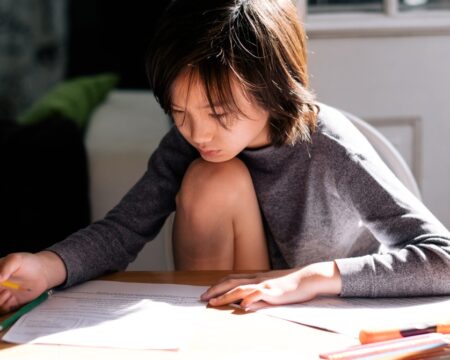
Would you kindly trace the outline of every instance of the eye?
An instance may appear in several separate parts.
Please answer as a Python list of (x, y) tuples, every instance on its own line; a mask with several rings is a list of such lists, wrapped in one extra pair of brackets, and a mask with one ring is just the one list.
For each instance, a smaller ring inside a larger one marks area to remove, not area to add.
[(184, 111), (173, 109), (171, 111), (171, 115), (174, 121), (176, 126), (182, 126), (184, 122), (185, 118), (185, 114)]
[(211, 113), (209, 114), (210, 118), (217, 120), (222, 127), (226, 129), (227, 129), (232, 126), (234, 122), (234, 117), (230, 115), (232, 114), (226, 113)]
[(216, 120), (220, 120), (225, 118), (227, 117), (227, 113), (215, 113), (217, 114), (212, 113), (208, 115), (211, 116), (209, 117), (216, 119)]

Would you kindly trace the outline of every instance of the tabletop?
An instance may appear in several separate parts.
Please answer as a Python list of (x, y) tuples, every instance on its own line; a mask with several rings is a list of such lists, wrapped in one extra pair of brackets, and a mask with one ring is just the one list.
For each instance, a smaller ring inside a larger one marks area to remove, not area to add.
[[(227, 306), (216, 308), (208, 307), (200, 326), (194, 327), (191, 342), (177, 351), (145, 350), (134, 350), (52, 345), (18, 345), (10, 344), (0, 341), (0, 359), (16, 360), (21, 359), (45, 360), (62, 359), (66, 360), (75, 359), (149, 359), (236, 359), (252, 360), (257, 359), (293, 359), (300, 360), (319, 359), (318, 354), (344, 348), (348, 346), (357, 344), (358, 340), (349, 337), (252, 312), (248, 312)], [(224, 271), (199, 271), (181, 272), (121, 272), (101, 277), (102, 280), (150, 283), (186, 284), (193, 285), (212, 285), (228, 273)]]

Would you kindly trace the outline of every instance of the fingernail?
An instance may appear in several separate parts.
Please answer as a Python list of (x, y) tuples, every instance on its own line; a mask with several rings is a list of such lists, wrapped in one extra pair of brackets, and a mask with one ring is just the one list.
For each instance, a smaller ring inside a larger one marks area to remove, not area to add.
[(201, 297), (202, 300), (206, 301), (210, 300), (211, 296), (207, 291), (206, 293), (202, 294)]

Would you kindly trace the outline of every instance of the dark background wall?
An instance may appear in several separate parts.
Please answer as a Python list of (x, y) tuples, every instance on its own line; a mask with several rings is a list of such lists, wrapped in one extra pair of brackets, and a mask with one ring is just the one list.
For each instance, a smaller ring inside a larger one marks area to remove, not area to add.
[[(61, 0), (41, 0), (26, 4), (34, 7), (8, 7), (10, 2), (0, 0), (0, 30), (9, 32), (0, 44), (0, 89), (4, 89), (5, 101), (10, 99), (11, 107), (3, 106), (0, 98), (0, 133), (0, 164), (2, 171), (0, 178), (0, 220), (1, 236), (0, 257), (15, 251), (38, 251), (64, 238), (71, 233), (87, 225), (90, 221), (87, 160), (84, 145), (84, 133), (69, 119), (53, 116), (31, 126), (21, 126), (14, 121), (17, 115), (57, 84), (69, 78), (106, 72), (114, 72), (120, 76), (119, 88), (149, 89), (145, 71), (145, 54), (156, 24), (169, 0), (142, 1), (134, 0), (68, 0), (63, 7)], [(26, 66), (21, 66), (23, 59), (27, 59)], [(13, 101), (21, 97), (24, 101)]]
[(167, 0), (146, 1), (132, 0), (70, 0), (68, 9), (69, 23), (68, 36), (67, 77), (92, 74), (107, 71), (117, 72), (121, 76), (120, 88), (148, 88), (145, 72), (145, 53), (157, 22), (164, 8), (171, 1)]

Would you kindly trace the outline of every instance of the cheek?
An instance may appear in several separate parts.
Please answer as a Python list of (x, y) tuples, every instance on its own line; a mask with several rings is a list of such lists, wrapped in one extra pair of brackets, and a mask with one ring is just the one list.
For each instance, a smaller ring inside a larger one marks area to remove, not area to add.
[(250, 125), (246, 123), (244, 123), (234, 129), (233, 130), (233, 131), (229, 133), (229, 138), (231, 143), (236, 146), (238, 147), (243, 146), (247, 146), (250, 141), (252, 140), (255, 135), (256, 131), (253, 126)]

